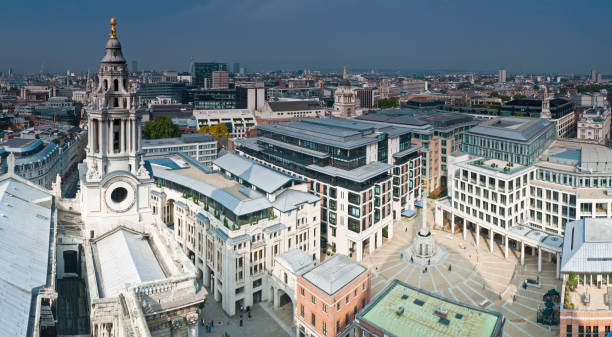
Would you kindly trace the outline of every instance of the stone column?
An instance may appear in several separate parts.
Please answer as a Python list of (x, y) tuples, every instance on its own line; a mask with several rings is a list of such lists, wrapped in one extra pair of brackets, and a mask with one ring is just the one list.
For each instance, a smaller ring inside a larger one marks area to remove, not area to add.
[(521, 241), (521, 251), (520, 255), (521, 261), (521, 265), (524, 265), (524, 256), (525, 254), (524, 250), (525, 246), (524, 248), (524, 243), (525, 242)]
[(380, 248), (381, 248), (383, 243), (383, 239), (382, 228), (378, 231), (377, 238), (377, 247)]
[(108, 140), (109, 153), (115, 153), (114, 150), (114, 129), (113, 131), (114, 125), (114, 120), (112, 119), (110, 119), (108, 124), (109, 132), (109, 142)]
[(123, 154), (124, 154), (126, 149), (125, 146), (126, 139), (125, 134), (126, 134), (125, 129), (125, 119), (121, 119), (120, 122), (121, 122), (120, 127), (121, 127), (120, 132), (120, 147), (119, 152)]
[(377, 237), (381, 234), (375, 234), (371, 236), (370, 239), (369, 251), (370, 255), (374, 252), (375, 248), (375, 245), (377, 245)]
[(494, 252), (493, 251), (493, 249), (494, 233), (492, 229), (489, 229), (489, 236), (490, 240), (489, 241), (489, 245), (490, 253)]
[(476, 247), (480, 246), (479, 245), (480, 231), (480, 226), (477, 222), (476, 225)]
[[(394, 223), (392, 222), (387, 226), (388, 230), (388, 238), (389, 242), (393, 237), (394, 231)], [(400, 231), (401, 233), (401, 229), (400, 227)]]
[(538, 273), (541, 273), (542, 255), (542, 249), (540, 248), (538, 248)]
[(358, 242), (356, 245), (356, 249), (355, 253), (358, 255), (356, 255), (356, 259), (358, 262), (362, 261), (363, 257), (363, 244), (362, 242)]
[(560, 259), (560, 255), (557, 251), (556, 256), (556, 279), (560, 280), (560, 266), (561, 262)]
[(455, 218), (453, 213), (451, 211), (451, 234), (454, 234), (455, 224)]
[(509, 239), (507, 234), (505, 237), (505, 239), (504, 256), (506, 260), (508, 257), (508, 253)]
[(188, 325), (188, 337), (198, 337), (199, 324), (196, 322), (197, 323)]
[(98, 119), (97, 122), (96, 134), (98, 137), (98, 143), (97, 150), (98, 153), (102, 153), (103, 151), (103, 147), (104, 139), (103, 134), (104, 134), (103, 130), (104, 130), (103, 126), (104, 124), (102, 120), (103, 119)]

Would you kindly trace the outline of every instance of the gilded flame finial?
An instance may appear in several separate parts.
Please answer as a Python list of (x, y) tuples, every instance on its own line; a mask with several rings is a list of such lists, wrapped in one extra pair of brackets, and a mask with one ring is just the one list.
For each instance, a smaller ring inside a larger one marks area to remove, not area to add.
[(117, 23), (115, 19), (116, 18), (111, 18), (110, 22), (111, 28), (110, 35), (109, 33), (110, 38), (115, 39), (117, 38), (117, 34), (116, 27)]

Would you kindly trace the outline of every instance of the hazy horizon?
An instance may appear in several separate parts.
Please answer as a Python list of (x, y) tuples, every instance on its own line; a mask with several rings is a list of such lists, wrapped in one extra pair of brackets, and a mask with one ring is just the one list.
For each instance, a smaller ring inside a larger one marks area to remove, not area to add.
[(612, 9), (612, 3), (603, 1), (557, 3), (552, 1), (495, 3), (487, 1), (474, 1), (467, 4), (449, 1), (392, 1), (383, 3), (341, 0), (336, 1), (240, 0), (183, 1), (172, 3), (166, 1), (130, 2), (111, 1), (88, 3), (73, 0), (50, 2), (38, 1), (5, 3), (0, 16), (0, 27), (4, 31), (0, 56), (0, 71), (6, 72), (10, 66), (15, 73), (38, 73), (43, 63), (45, 72), (88, 71), (96, 72), (108, 38), (109, 18), (116, 17), (118, 34), (127, 61), (137, 60), (140, 69), (187, 71), (191, 60), (225, 62), (231, 68), (235, 61), (252, 71), (262, 71), (306, 69), (341, 72), (344, 65), (350, 69), (413, 72), (457, 71), (492, 72), (504, 67), (510, 73), (588, 74), (592, 68), (606, 74), (612, 73), (612, 47), (609, 42), (612, 24), (605, 15)]

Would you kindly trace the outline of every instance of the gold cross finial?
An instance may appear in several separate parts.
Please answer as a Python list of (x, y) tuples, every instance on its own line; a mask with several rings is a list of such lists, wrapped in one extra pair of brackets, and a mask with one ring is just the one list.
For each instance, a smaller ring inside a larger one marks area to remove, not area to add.
[(111, 28), (110, 35), (109, 33), (110, 38), (115, 39), (117, 38), (117, 34), (116, 27), (117, 23), (115, 19), (116, 18), (111, 18), (110, 22)]

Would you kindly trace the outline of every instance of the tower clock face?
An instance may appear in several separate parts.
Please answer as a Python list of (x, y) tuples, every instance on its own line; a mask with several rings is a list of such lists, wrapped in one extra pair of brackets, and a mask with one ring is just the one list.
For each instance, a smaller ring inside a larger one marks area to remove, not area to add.
[(130, 184), (124, 181), (117, 181), (110, 184), (107, 188), (105, 192), (105, 201), (108, 207), (114, 211), (119, 212), (123, 212), (128, 210), (134, 204), (135, 198), (135, 191), (134, 187)]

